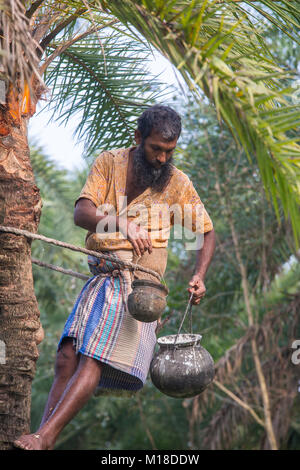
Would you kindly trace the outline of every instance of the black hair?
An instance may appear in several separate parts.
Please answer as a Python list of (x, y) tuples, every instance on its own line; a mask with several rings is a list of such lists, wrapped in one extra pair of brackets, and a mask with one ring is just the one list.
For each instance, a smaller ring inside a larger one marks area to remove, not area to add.
[(154, 130), (162, 135), (162, 137), (168, 141), (171, 141), (179, 137), (181, 132), (181, 119), (177, 112), (168, 106), (158, 104), (146, 109), (138, 119), (138, 129), (140, 132), (143, 140), (147, 138), (151, 134), (152, 130)]

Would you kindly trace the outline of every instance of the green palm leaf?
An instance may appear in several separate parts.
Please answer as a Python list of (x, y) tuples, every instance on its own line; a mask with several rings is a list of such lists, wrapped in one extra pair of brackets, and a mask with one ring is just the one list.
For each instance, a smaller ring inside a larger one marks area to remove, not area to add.
[[(102, 1), (101, 5), (127, 25), (133, 31), (137, 30), (178, 68), (193, 92), (196, 100), (203, 101), (203, 91), (214, 106), (218, 115), (228, 126), (237, 140), (242, 144), (249, 158), (254, 156), (258, 162), (267, 196), (271, 199), (278, 214), (278, 199), (282, 204), (286, 215), (290, 216), (297, 245), (300, 238), (300, 214), (298, 209), (300, 200), (299, 184), (300, 168), (300, 147), (296, 140), (289, 141), (289, 145), (285, 144), (289, 137), (288, 132), (299, 127), (300, 106), (291, 105), (292, 89), (288, 90), (287, 86), (295, 76), (292, 72), (281, 67), (275, 63), (264, 38), (267, 33), (270, 22), (294, 40), (299, 42), (297, 34), (299, 30), (299, 13), (294, 2), (273, 2), (266, 0), (256, 4), (249, 2), (264, 21), (254, 21), (253, 11), (241, 3), (233, 1), (220, 2), (207, 0), (175, 1), (144, 0), (140, 2), (129, 0), (113, 0), (109, 2)], [(287, 189), (290, 197), (285, 197)]]
[[(79, 138), (83, 139), (87, 156), (108, 147), (132, 145), (136, 118), (147, 105), (158, 96), (160, 85), (156, 79), (151, 79), (145, 67), (148, 58), (145, 52), (145, 48), (140, 42), (121, 36), (119, 32), (115, 31), (101, 38), (102, 49), (99, 45), (99, 37), (92, 35), (68, 48), (48, 67), (45, 79), (46, 84), (53, 90), (52, 108), (59, 121), (66, 124), (71, 117), (78, 116), (78, 125), (76, 129)], [(50, 44), (49, 49), (59, 48), (64, 41), (64, 39)]]
[[(291, 220), (297, 245), (300, 238), (299, 191), (300, 147), (293, 133), (299, 132), (299, 107), (295, 90), (288, 88), (295, 76), (292, 72), (277, 64), (268, 46), (268, 33), (276, 29), (289, 40), (299, 44), (300, 12), (296, 1), (280, 1), (262, 0), (258, 2), (230, 0), (140, 0), (92, 0), (66, 0), (62, 2), (3, 0), (0, 6), (2, 27), (19, 32), (6, 47), (1, 37), (0, 52), (4, 58), (4, 76), (13, 81), (8, 59), (19, 58), (14, 67), (21, 76), (26, 76), (26, 66), (36, 63), (32, 47), (36, 40), (45, 52), (58, 53), (62, 56), (50, 65), (46, 82), (54, 89), (57, 106), (66, 122), (73, 112), (81, 117), (76, 133), (85, 141), (87, 153), (114, 145), (128, 145), (133, 127), (132, 121), (155, 94), (147, 81), (137, 48), (143, 38), (166, 56), (179, 70), (200, 103), (206, 94), (220, 119), (225, 122), (238, 142), (242, 144), (250, 161), (253, 157), (257, 159), (266, 191), (278, 214), (278, 200), (282, 203), (285, 214)], [(104, 39), (108, 51), (104, 55), (95, 34), (90, 42), (85, 35), (74, 45), (74, 36), (82, 25), (89, 24), (90, 31), (110, 20), (112, 15), (122, 21), (131, 32), (131, 37), (126, 30), (121, 33), (129, 42), (136, 38), (134, 46), (125, 46), (123, 57), (117, 43)], [(18, 7), (15, 23), (9, 13), (10, 6)], [(29, 24), (24, 17), (31, 18), (34, 14), (34, 27), (29, 34)], [(25, 35), (29, 37), (27, 50), (24, 40)], [(14, 56), (9, 58), (7, 53), (14, 50)], [(110, 60), (107, 68), (103, 56)], [(137, 71), (142, 73), (140, 82), (137, 76)], [(23, 3), (28, 10), (24, 16)], [(16, 46), (22, 52), (16, 55)], [(113, 54), (116, 49), (119, 60)], [(34, 60), (30, 61), (30, 50)], [(23, 35), (20, 20), (24, 26)]]

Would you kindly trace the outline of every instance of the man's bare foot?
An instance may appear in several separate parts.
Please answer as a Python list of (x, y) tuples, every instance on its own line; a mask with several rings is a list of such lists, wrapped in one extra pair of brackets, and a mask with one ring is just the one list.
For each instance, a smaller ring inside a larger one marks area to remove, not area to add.
[(40, 434), (27, 434), (29, 435), (24, 435), (14, 441), (13, 445), (17, 448), (24, 450), (52, 450), (53, 447), (50, 447), (48, 443), (45, 438)]

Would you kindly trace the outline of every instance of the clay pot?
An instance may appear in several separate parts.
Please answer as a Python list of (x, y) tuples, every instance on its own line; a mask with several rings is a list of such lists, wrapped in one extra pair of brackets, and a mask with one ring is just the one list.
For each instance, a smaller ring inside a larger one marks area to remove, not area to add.
[(163, 284), (157, 283), (144, 279), (137, 279), (132, 282), (132, 291), (128, 297), (128, 309), (131, 315), (137, 320), (143, 322), (152, 322), (157, 320), (162, 314), (166, 306), (166, 298), (169, 291)]
[(200, 345), (201, 335), (197, 334), (179, 334), (175, 345), (174, 343), (177, 335), (173, 335), (161, 337), (157, 340), (159, 346), (159, 350), (154, 356), (150, 365), (150, 374), (153, 384), (163, 393), (171, 397), (178, 398), (186, 398), (195, 396), (204, 391), (207, 386), (211, 383), (214, 377), (214, 362), (208, 351)]

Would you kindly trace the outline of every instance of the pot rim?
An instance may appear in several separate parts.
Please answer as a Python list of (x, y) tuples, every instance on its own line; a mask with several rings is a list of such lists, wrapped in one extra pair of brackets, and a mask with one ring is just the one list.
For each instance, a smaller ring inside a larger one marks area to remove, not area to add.
[(163, 336), (157, 339), (157, 342), (159, 346), (164, 347), (191, 346), (196, 344), (200, 342), (203, 336), (199, 334), (195, 334), (191, 333), (192, 334), (179, 334), (177, 339), (176, 344), (174, 344), (177, 336), (177, 334), (173, 335)]
[(145, 279), (137, 279), (132, 282), (132, 288), (139, 287), (144, 287), (142, 286), (154, 288), (163, 291), (167, 296), (169, 293), (169, 289), (164, 285), (160, 283), (155, 282)]

